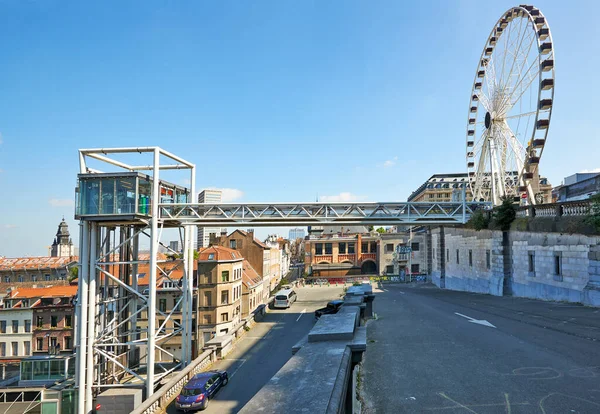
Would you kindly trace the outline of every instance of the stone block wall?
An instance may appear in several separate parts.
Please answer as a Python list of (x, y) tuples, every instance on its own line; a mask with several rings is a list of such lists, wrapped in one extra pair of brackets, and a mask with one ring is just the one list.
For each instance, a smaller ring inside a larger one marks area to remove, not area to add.
[[(576, 234), (544, 233), (513, 231), (508, 232), (454, 228), (438, 228), (432, 230), (431, 238), (433, 249), (432, 281), (439, 287), (444, 287), (449, 289), (497, 295), (509, 295), (547, 300), (577, 302), (600, 307), (600, 237)], [(471, 262), (468, 260), (471, 251)]]
[(445, 281), (446, 289), (459, 290), (498, 295), (503, 295), (504, 266), (502, 242), (502, 232), (498, 231), (483, 230), (478, 232), (468, 229), (447, 228), (445, 232), (445, 252), (446, 258)]

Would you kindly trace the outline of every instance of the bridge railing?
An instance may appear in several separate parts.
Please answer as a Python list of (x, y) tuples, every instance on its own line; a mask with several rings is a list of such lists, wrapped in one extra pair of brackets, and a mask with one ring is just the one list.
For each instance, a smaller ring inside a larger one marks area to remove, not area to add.
[(589, 200), (571, 201), (534, 205), (519, 207), (517, 211), (517, 217), (527, 217), (531, 218), (536, 217), (552, 217), (575, 216), (584, 216), (590, 213), (591, 205), (591, 201)]
[(143, 402), (140, 406), (131, 412), (131, 414), (151, 414), (164, 413), (169, 405), (179, 394), (184, 385), (195, 375), (203, 370), (216, 360), (216, 355), (215, 350), (207, 350), (200, 355), (189, 365), (177, 374), (150, 397)]

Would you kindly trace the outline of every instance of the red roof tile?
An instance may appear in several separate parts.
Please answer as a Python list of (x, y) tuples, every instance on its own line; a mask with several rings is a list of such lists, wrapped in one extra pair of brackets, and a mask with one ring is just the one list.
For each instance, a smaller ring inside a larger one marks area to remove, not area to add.
[(243, 259), (240, 252), (235, 250), (220, 246), (208, 246), (210, 247), (203, 248), (199, 250), (199, 254), (198, 261), (227, 261), (238, 260)]
[(33, 288), (19, 288), (11, 291), (9, 296), (11, 299), (28, 298), (42, 298), (65, 297), (71, 297), (77, 295), (77, 286), (51, 286), (53, 287)]
[(78, 258), (79, 257), (74, 256), (70, 257), (33, 257), (11, 258), (0, 258), (0, 270), (6, 270), (51, 269), (55, 269), (63, 267), (73, 262), (77, 262)]
[(243, 266), (242, 281), (247, 287), (252, 288), (257, 285), (261, 283), (262, 280), (260, 276), (247, 260), (243, 260)]

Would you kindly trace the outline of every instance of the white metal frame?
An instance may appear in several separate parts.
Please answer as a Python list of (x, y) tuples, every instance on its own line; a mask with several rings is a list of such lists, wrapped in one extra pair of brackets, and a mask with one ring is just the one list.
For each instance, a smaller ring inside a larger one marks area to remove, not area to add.
[[(489, 203), (463, 202), (424, 203), (396, 202), (364, 203), (257, 203), (239, 204), (159, 203), (160, 171), (166, 169), (189, 169), (191, 189), (190, 196), (195, 198), (195, 166), (157, 147), (80, 150), (80, 174), (102, 173), (88, 166), (87, 159), (92, 158), (129, 171), (150, 170), (153, 182), (150, 217), (131, 218), (127, 221), (117, 215), (110, 221), (96, 217), (82, 217), (80, 225), (80, 263), (76, 336), (77, 358), (76, 385), (78, 389), (78, 413), (91, 413), (94, 393), (104, 388), (145, 383), (146, 399), (153, 394), (157, 381), (179, 367), (189, 365), (192, 357), (193, 249), (194, 231), (197, 226), (219, 227), (252, 226), (287, 226), (332, 224), (395, 225), (456, 224), (465, 223), (476, 209), (487, 207)], [(158, 249), (164, 228), (179, 228), (184, 248), (183, 266), (184, 274), (181, 285), (177, 289), (181, 294), (182, 323), (180, 328), (164, 334), (162, 329), (174, 313), (166, 314), (157, 309), (157, 275), (169, 279), (169, 273), (159, 267)], [(162, 371), (155, 373), (155, 349), (161, 349), (161, 343), (175, 334), (182, 334), (182, 362), (168, 369), (158, 364)], [(152, 164), (132, 166), (110, 158), (111, 154), (149, 153), (153, 157)], [(148, 292), (140, 292), (137, 283), (138, 265), (149, 263), (149, 281)], [(138, 338), (137, 324), (139, 313), (147, 310), (148, 329), (146, 337)], [(139, 255), (140, 237), (148, 237), (150, 241), (150, 256), (146, 259)], [(146, 371), (128, 365), (137, 358), (143, 360), (141, 352), (145, 351)], [(160, 155), (168, 156), (175, 164), (160, 165)], [(162, 314), (165, 321), (160, 327), (156, 326), (156, 313)]]
[[(181, 285), (175, 284), (181, 295), (182, 322), (180, 327), (163, 334), (163, 328), (174, 312), (164, 314), (165, 322), (156, 329), (157, 302), (156, 294), (158, 275), (170, 280), (170, 274), (159, 268), (158, 251), (163, 224), (159, 222), (158, 214), (160, 175), (160, 170), (189, 170), (190, 196), (195, 195), (195, 165), (158, 147), (133, 147), (129, 148), (112, 148), (84, 149), (79, 151), (80, 174), (101, 173), (87, 164), (90, 158), (130, 171), (147, 171), (152, 177), (153, 182), (151, 208), (153, 213), (149, 219), (133, 219), (128, 222), (111, 223), (83, 217), (81, 221), (81, 248), (77, 313), (78, 321), (76, 339), (77, 356), (76, 385), (78, 389), (78, 413), (92, 413), (94, 392), (106, 387), (124, 386), (120, 381), (127, 376), (131, 384), (144, 383), (147, 398), (153, 394), (157, 381), (178, 367), (190, 364), (192, 357), (192, 326), (193, 252), (194, 226), (183, 225), (180, 233), (184, 254), (182, 262), (184, 273)], [(162, 370), (159, 374), (155, 372), (155, 349), (161, 349), (160, 343), (177, 334), (182, 334), (182, 362), (168, 369), (159, 364)], [(137, 154), (152, 155), (152, 162), (145, 165), (130, 165), (112, 158), (116, 154)], [(149, 284), (147, 293), (138, 291), (137, 280), (138, 266), (144, 263), (149, 264)], [(148, 327), (143, 338), (138, 338), (137, 322), (139, 314), (145, 310), (147, 314)], [(150, 238), (150, 255), (146, 261), (139, 257), (140, 236)], [(145, 370), (127, 366), (133, 359), (143, 360), (145, 351)], [(168, 158), (172, 163), (160, 165), (160, 156)], [(131, 287), (124, 281), (124, 277), (131, 277)], [(114, 240), (118, 232), (120, 239), (118, 243)], [(125, 276), (121, 270), (125, 268), (129, 270)]]
[[(490, 33), (478, 62), (472, 89), (468, 114), (466, 159), (470, 186), (474, 200), (490, 201), (499, 205), (503, 196), (518, 196), (525, 193), (530, 204), (535, 204), (539, 189), (539, 163), (546, 141), (553, 107), (555, 70), (554, 61), (554, 49), (549, 25), (541, 11), (533, 6), (523, 5), (510, 9), (502, 15)], [(486, 116), (489, 112), (492, 125), (486, 125)], [(528, 91), (530, 96), (528, 104), (524, 96)]]

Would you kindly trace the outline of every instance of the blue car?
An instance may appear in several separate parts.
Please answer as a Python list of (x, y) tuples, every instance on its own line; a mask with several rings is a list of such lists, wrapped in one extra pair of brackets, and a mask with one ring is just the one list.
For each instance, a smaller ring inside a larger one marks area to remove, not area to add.
[(209, 403), (209, 399), (213, 397), (221, 387), (227, 385), (228, 381), (228, 375), (226, 371), (214, 370), (197, 374), (189, 380), (177, 397), (175, 403), (175, 407), (179, 410), (186, 412), (206, 409)]

